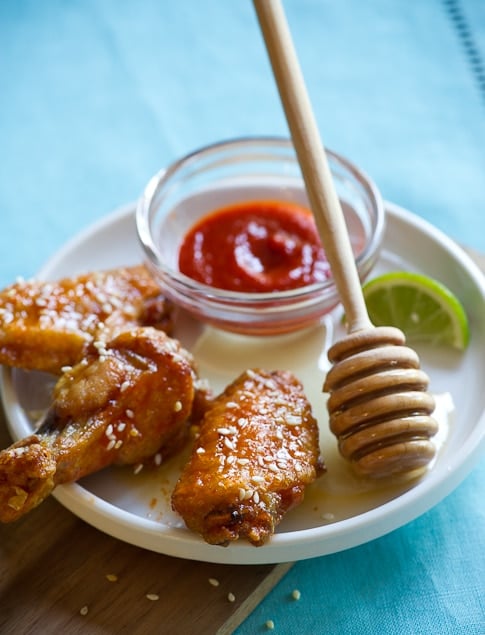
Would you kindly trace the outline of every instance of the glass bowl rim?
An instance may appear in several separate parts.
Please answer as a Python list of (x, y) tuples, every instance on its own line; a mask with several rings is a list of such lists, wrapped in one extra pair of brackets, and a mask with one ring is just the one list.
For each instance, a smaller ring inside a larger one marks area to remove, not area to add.
[[(150, 264), (160, 275), (166, 286), (167, 278), (178, 287), (183, 288), (185, 293), (189, 293), (214, 302), (223, 302), (228, 305), (241, 303), (259, 305), (270, 301), (276, 304), (300, 300), (317, 295), (329, 294), (335, 290), (335, 281), (332, 275), (326, 281), (282, 291), (252, 292), (232, 291), (215, 287), (196, 281), (177, 270), (167, 266), (162, 261), (150, 229), (149, 212), (151, 202), (160, 188), (181, 168), (190, 164), (201, 156), (208, 156), (219, 151), (254, 145), (267, 145), (288, 149), (293, 149), (291, 138), (282, 136), (244, 136), (214, 142), (195, 149), (172, 162), (166, 167), (161, 169), (151, 177), (145, 187), (136, 205), (136, 224), (138, 236)], [(375, 225), (363, 249), (354, 260), (359, 271), (377, 253), (383, 237), (385, 226), (385, 211), (383, 199), (375, 183), (368, 175), (349, 160), (333, 150), (325, 148), (327, 156), (346, 170), (363, 186), (372, 202), (375, 210)], [(298, 162), (295, 154), (294, 160)]]

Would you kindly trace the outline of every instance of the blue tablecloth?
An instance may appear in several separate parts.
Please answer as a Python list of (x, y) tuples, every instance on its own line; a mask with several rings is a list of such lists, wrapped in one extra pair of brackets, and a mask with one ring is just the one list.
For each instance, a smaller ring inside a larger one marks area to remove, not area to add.
[[(0, 11), (0, 287), (10, 283), (17, 275), (31, 276), (53, 252), (78, 231), (120, 205), (138, 197), (150, 175), (184, 153), (220, 139), (250, 135), (287, 135), (287, 128), (250, 0), (182, 0), (175, 2), (148, 0), (1, 0)], [(481, 0), (429, 0), (418, 2), (379, 0), (286, 0), (286, 10), (325, 144), (350, 158), (374, 178), (385, 198), (413, 210), (462, 243), (485, 252), (485, 3)], [(382, 538), (345, 552), (298, 563), (237, 631), (239, 635), (264, 632), (266, 619), (274, 620), (276, 633), (477, 635), (485, 633), (485, 465), (481, 465), (444, 501), (422, 517)], [(300, 589), (301, 600), (290, 600), (291, 590)]]

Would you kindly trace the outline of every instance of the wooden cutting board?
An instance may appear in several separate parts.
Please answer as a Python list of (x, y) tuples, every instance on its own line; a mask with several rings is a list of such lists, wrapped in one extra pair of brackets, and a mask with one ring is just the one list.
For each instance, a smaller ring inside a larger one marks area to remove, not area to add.
[[(235, 629), (291, 567), (291, 563), (275, 565), (249, 566), (223, 565), (189, 561), (158, 554), (124, 543), (101, 532), (83, 522), (50, 498), (27, 516), (14, 524), (0, 525), (0, 633), (17, 635), (61, 633), (99, 635), (103, 634), (130, 635), (168, 634), (199, 635), (209, 634), (228, 635)], [(2, 411), (0, 418), (0, 448), (6, 447), (10, 442)]]
[[(20, 635), (62, 633), (96, 635), (100, 634), (159, 635), (229, 635), (236, 628), (291, 567), (291, 563), (259, 566), (238, 566), (194, 562), (161, 555), (129, 545), (108, 536), (82, 522), (51, 498), (23, 519), (12, 525), (0, 525), (0, 633)], [(6, 447), (10, 442), (2, 412), (0, 418), (0, 448)], [(472, 256), (485, 270), (485, 256), (472, 252)], [(218, 581), (216, 587), (209, 580)]]

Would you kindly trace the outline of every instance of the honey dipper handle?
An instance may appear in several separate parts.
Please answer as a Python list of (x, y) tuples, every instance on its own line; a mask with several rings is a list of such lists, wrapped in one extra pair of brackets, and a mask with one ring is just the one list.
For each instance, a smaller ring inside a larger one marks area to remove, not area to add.
[(311, 105), (283, 8), (280, 0), (253, 0), (254, 5), (269, 57), (304, 180), (309, 201), (316, 223), (322, 244), (329, 262), (346, 315), (349, 333), (372, 327), (368, 315), (345, 221)]

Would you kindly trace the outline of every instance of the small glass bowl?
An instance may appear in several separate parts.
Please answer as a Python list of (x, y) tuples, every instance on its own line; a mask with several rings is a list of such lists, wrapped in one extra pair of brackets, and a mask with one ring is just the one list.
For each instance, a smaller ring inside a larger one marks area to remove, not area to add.
[[(180, 273), (178, 266), (178, 252), (184, 236), (199, 218), (217, 209), (242, 201), (270, 199), (282, 200), (309, 206), (298, 162), (291, 141), (279, 138), (264, 137), (228, 140), (202, 148), (180, 159), (151, 178), (138, 202), (136, 214), (137, 231), (151, 270), (167, 297), (201, 321), (227, 331), (255, 335), (265, 335), (292, 332), (317, 323), (340, 302), (333, 279), (287, 291), (248, 293), (228, 291), (202, 284)], [(330, 167), (346, 220), (360, 278), (364, 280), (376, 262), (384, 231), (384, 208), (379, 191), (369, 178), (343, 157), (327, 150)]]

